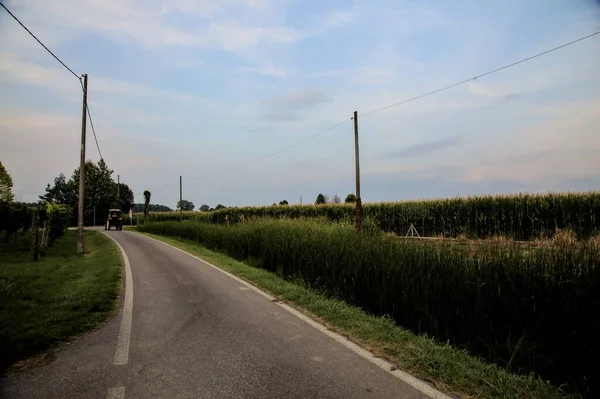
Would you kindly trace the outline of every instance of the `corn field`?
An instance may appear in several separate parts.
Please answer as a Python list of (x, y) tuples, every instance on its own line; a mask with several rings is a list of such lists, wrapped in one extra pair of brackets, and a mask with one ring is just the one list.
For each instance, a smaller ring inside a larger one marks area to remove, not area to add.
[[(579, 239), (585, 239), (600, 233), (600, 192), (586, 192), (536, 195), (522, 194), (511, 196), (490, 196), (384, 203), (371, 203), (363, 205), (364, 215), (375, 223), (381, 230), (402, 236), (406, 235), (412, 224), (421, 236), (432, 237), (462, 237), (480, 239), (501, 236), (516, 240), (531, 240), (552, 237), (557, 229), (573, 230)], [(328, 205), (304, 205), (228, 208), (208, 213), (195, 212), (150, 214), (149, 221), (161, 221), (191, 219), (220, 224), (225, 223), (226, 215), (231, 223), (239, 223), (243, 214), (246, 221), (263, 217), (280, 218), (324, 218), (336, 222), (343, 221), (352, 222), (354, 218), (354, 207), (350, 205)]]
[(556, 248), (511, 245), (478, 247), (475, 253), (468, 247), (437, 241), (433, 244), (415, 244), (381, 235), (368, 236), (356, 234), (351, 227), (307, 221), (263, 220), (256, 222), (226, 226), (192, 221), (148, 223), (138, 227), (141, 231), (192, 240), (210, 249), (223, 252), (289, 279), (300, 279), (309, 285), (376, 315), (389, 315), (400, 325), (418, 333), (425, 333), (442, 341), (467, 349), (474, 354), (520, 373), (535, 372), (557, 385), (566, 384), (569, 389), (584, 394), (600, 394), (597, 378), (593, 377), (593, 365), (600, 354), (600, 321), (600, 245), (592, 241)]

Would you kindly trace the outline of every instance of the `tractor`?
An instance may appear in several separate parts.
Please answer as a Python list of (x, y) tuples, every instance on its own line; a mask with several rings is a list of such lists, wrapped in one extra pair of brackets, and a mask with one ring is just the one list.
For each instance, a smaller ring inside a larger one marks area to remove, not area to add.
[(108, 217), (105, 226), (105, 230), (110, 230), (111, 227), (114, 226), (116, 231), (117, 230), (122, 230), (123, 226), (123, 220), (121, 216), (121, 210), (119, 209), (111, 209), (110, 208)]

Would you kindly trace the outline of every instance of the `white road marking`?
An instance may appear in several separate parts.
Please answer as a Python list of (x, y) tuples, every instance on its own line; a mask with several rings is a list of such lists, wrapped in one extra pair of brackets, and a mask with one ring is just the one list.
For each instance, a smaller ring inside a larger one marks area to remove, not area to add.
[(145, 236), (150, 239), (183, 253), (215, 269), (237, 281), (272, 302), (275, 302), (287, 311), (316, 329), (365, 359), (398, 378), (410, 386), (433, 399), (450, 399), (449, 396), (441, 392), (415, 377), (405, 372), (400, 370), (394, 365), (384, 359), (375, 357), (372, 353), (366, 350), (344, 337), (328, 329), (289, 305), (281, 302), (276, 298), (244, 280), (196, 256), (174, 246), (151, 237)]
[(132, 274), (129, 260), (124, 249), (116, 239), (105, 233), (109, 237), (117, 244), (122, 254), (125, 267), (125, 295), (122, 319), (113, 363), (115, 365), (124, 365), (128, 363), (129, 351), (132, 321), (133, 299), (133, 287)]
[(122, 386), (121, 387), (117, 387), (111, 388), (108, 389), (108, 399), (124, 399), (125, 397), (125, 388), (126, 387)]

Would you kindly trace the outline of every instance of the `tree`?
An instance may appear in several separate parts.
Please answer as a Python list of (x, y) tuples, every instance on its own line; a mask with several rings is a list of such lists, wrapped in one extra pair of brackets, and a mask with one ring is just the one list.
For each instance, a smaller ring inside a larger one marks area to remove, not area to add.
[(321, 193), (319, 193), (315, 202), (315, 204), (324, 204), (326, 203), (326, 199), (324, 195)]
[[(85, 175), (84, 188), (85, 192), (84, 211), (84, 224), (90, 225), (96, 216), (96, 221), (104, 219), (108, 214), (108, 210), (112, 208), (120, 208), (125, 211), (124, 207), (133, 202), (133, 194), (126, 184), (119, 185), (112, 178), (113, 170), (109, 169), (106, 163), (102, 159), (96, 164), (90, 161), (85, 162)], [(76, 167), (69, 181), (62, 173), (54, 179), (54, 185), (47, 184), (46, 195), (39, 196), (41, 200), (55, 204), (67, 206), (71, 225), (77, 224), (79, 190), (79, 181), (80, 169)]]
[(210, 209), (209, 205), (205, 204), (203, 204), (200, 208), (199, 207), (200, 211), (204, 212), (208, 212)]
[(46, 194), (40, 197), (40, 199), (59, 204), (66, 205), (74, 209), (77, 202), (77, 193), (78, 187), (75, 186), (75, 182), (71, 180), (67, 181), (66, 176), (62, 173), (55, 177), (53, 187), (48, 183), (46, 190)]
[(193, 203), (189, 201), (185, 200), (180, 200), (182, 201), (178, 201), (177, 205), (177, 209), (179, 210), (188, 211), (193, 211), (194, 207), (195, 207)]
[(129, 212), (129, 210), (133, 208), (134, 202), (134, 195), (132, 191), (127, 184), (121, 183), (117, 186), (119, 187), (118, 192), (118, 208), (125, 212)]
[(145, 197), (144, 212), (144, 216), (148, 216), (149, 209), (148, 209), (150, 202), (151, 197), (151, 193), (147, 190), (146, 189), (143, 193), (144, 199)]
[(223, 206), (225, 205), (219, 204), (215, 207), (215, 210), (225, 209), (227, 207)]
[(12, 192), (13, 182), (11, 177), (0, 160), (0, 202), (9, 202), (13, 201), (14, 197)]
[(336, 194), (334, 194), (332, 199), (332, 203), (335, 204), (341, 204), (341, 200), (339, 196)]
[(289, 204), (287, 200), (283, 200), (279, 202), (279, 205), (287, 205)]
[(351, 193), (347, 195), (344, 202), (347, 203), (354, 203), (356, 202), (356, 198), (355, 194)]

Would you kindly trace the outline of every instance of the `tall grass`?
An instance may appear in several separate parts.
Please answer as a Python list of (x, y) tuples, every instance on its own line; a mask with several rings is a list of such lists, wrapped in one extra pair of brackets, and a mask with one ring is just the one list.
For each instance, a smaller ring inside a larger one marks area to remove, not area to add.
[(568, 388), (587, 395), (598, 394), (598, 381), (593, 376), (593, 367), (600, 352), (598, 337), (600, 333), (600, 274), (598, 270), (600, 246), (584, 243), (556, 248), (537, 247), (480, 245), (476, 252), (467, 246), (442, 243), (416, 245), (379, 235), (369, 236), (355, 234), (350, 227), (304, 221), (263, 220), (258, 222), (227, 226), (187, 221), (150, 223), (138, 227), (141, 231), (178, 238), (191, 239), (210, 249), (224, 252), (233, 257), (287, 278), (301, 279), (308, 285), (322, 290), (376, 315), (389, 315), (399, 324), (418, 333), (424, 333), (467, 349), (477, 355), (520, 373), (535, 372), (557, 385), (567, 384)]
[[(434, 237), (438, 236), (451, 237), (485, 238), (501, 236), (518, 240), (529, 240), (552, 237), (557, 229), (568, 229), (573, 231), (579, 239), (586, 239), (600, 232), (600, 192), (586, 192), (536, 195), (524, 194), (509, 196), (491, 196), (383, 203), (371, 203), (363, 205), (365, 217), (372, 219), (381, 230), (399, 235), (406, 235), (412, 223), (421, 236)], [(354, 217), (353, 205), (295, 205), (282, 206), (229, 208), (208, 213), (192, 212), (151, 214), (148, 220), (161, 221), (191, 219), (220, 224), (225, 223), (226, 215), (231, 223), (239, 223), (243, 214), (246, 220), (264, 217), (285, 218), (311, 218), (324, 217), (332, 221), (352, 221)]]

